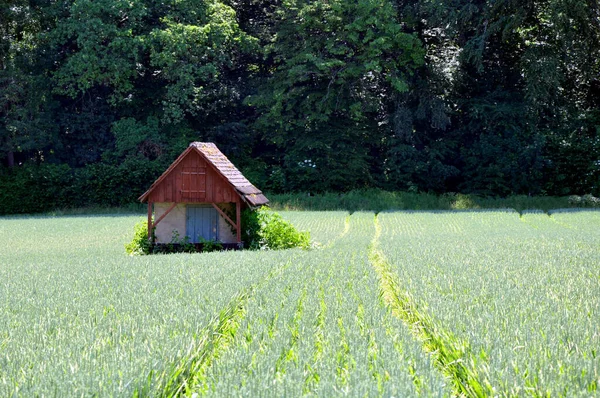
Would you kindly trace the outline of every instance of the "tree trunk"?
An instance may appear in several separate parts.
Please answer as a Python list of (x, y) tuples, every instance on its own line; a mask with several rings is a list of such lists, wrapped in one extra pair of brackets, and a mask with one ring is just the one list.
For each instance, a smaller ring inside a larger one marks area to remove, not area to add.
[(15, 160), (14, 159), (14, 153), (13, 151), (9, 151), (7, 157), (7, 161), (9, 169), (14, 167)]

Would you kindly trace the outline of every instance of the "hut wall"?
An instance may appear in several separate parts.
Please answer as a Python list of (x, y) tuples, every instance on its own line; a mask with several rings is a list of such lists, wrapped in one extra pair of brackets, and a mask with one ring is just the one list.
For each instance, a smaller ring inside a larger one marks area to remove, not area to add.
[(157, 203), (171, 202), (204, 203), (219, 203), (236, 202), (238, 195), (226, 179), (215, 170), (214, 167), (205, 160), (196, 151), (191, 151), (169, 174), (152, 192), (149, 197), (149, 201)]
[[(156, 243), (170, 243), (172, 239), (174, 230), (179, 232), (180, 240), (186, 236), (186, 203), (179, 203), (156, 227), (155, 233), (156, 237)], [(219, 241), (223, 243), (237, 243), (237, 238), (230, 225), (223, 217), (219, 215), (218, 220)], [(160, 218), (173, 203), (155, 203), (154, 212), (154, 220)], [(223, 209), (229, 212), (235, 212), (235, 205), (230, 203), (223, 203), (218, 205)]]
[[(185, 204), (179, 203), (156, 227), (155, 233), (156, 237), (156, 243), (170, 243), (172, 239), (174, 230), (179, 232), (180, 239), (184, 238), (186, 234), (186, 211)], [(164, 214), (173, 203), (155, 203), (154, 212), (154, 219), (156, 220)]]

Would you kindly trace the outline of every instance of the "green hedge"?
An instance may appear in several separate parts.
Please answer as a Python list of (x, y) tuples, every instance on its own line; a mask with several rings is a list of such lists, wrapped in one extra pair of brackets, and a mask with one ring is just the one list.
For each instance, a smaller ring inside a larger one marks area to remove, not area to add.
[(165, 169), (167, 165), (140, 159), (130, 159), (118, 165), (99, 163), (76, 169), (64, 164), (25, 165), (11, 169), (0, 168), (0, 214), (23, 214), (45, 212), (59, 209), (89, 207), (116, 207), (129, 205), (136, 202), (138, 197), (146, 190)]
[(483, 197), (471, 194), (449, 193), (440, 195), (424, 193), (408, 192), (390, 192), (377, 189), (366, 189), (364, 190), (356, 190), (345, 193), (327, 193), (311, 195), (298, 193), (282, 194), (266, 194), (270, 201), (270, 207), (275, 210), (305, 210), (320, 211), (333, 210), (364, 211), (409, 210), (456, 210), (479, 209), (510, 208), (520, 211), (531, 209), (547, 210), (563, 208), (579, 208), (600, 207), (600, 199), (591, 195), (562, 197), (513, 195), (504, 198), (494, 197)]
[[(8, 169), (0, 167), (0, 215), (11, 214), (28, 214), (70, 209), (129, 207), (137, 202), (137, 198), (149, 187), (169, 165), (163, 162), (144, 159), (131, 158), (118, 165), (103, 163), (97, 163), (81, 168), (72, 168), (65, 164), (26, 165)], [(389, 192), (377, 189), (367, 189), (341, 193), (323, 193), (309, 196), (305, 193), (281, 194), (266, 193), (274, 210), (316, 210), (383, 211), (392, 209), (403, 210), (439, 210), (493, 208), (513, 208), (519, 211), (527, 209), (537, 209), (544, 210), (573, 207), (600, 207), (600, 199), (591, 195), (563, 197), (535, 196), (511, 196), (504, 198), (490, 198), (452, 193), (441, 195), (407, 192)]]

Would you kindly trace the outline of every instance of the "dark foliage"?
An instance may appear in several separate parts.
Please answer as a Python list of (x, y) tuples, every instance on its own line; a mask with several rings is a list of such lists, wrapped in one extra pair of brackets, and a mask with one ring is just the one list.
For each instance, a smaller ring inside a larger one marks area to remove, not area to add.
[(46, 1), (0, 0), (0, 213), (37, 212), (59, 207), (123, 205), (134, 201), (190, 141), (214, 141), (258, 187), (274, 192), (310, 191), (319, 192), (375, 188), (436, 193), (455, 192), (491, 196), (600, 194), (600, 6), (593, 0), (530, 1), (414, 0), (359, 1), (269, 0), (182, 0), (120, 2), (113, 0)]

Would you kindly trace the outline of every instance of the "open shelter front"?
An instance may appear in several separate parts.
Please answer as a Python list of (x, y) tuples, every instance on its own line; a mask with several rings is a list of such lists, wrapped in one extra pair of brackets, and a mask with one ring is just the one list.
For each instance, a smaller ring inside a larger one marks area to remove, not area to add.
[[(155, 243), (169, 243), (174, 240), (182, 240), (186, 235), (191, 243), (198, 243), (205, 241), (216, 241), (226, 244), (234, 243), (241, 244), (241, 211), (246, 208), (253, 208), (268, 204), (268, 199), (240, 173), (238, 169), (227, 159), (213, 143), (193, 142), (138, 200), (148, 203), (148, 219), (149, 237), (153, 230), (156, 238)], [(154, 212), (154, 221), (151, 219)]]

